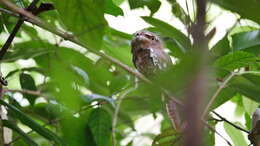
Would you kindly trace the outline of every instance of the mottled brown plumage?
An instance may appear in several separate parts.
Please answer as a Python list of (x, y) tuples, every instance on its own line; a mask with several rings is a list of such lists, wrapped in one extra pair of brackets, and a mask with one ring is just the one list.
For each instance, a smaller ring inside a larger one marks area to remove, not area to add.
[[(172, 62), (170, 56), (164, 51), (163, 46), (158, 36), (157, 36), (153, 33), (146, 31), (140, 31), (136, 33), (135, 33), (134, 37), (131, 43), (132, 50), (131, 51), (133, 55), (133, 62), (138, 71), (145, 75), (145, 76), (149, 77), (157, 72), (157, 71), (162, 70), (166, 68), (170, 65), (172, 64)], [(167, 102), (166, 107), (168, 115), (171, 120), (173, 125), (178, 132), (181, 128), (181, 126), (180, 119), (176, 103), (172, 100), (171, 100)]]
[(163, 50), (163, 46), (158, 36), (151, 32), (145, 31), (137, 31), (139, 32), (135, 33), (134, 37), (131, 43), (133, 58), (133, 62), (138, 71), (142, 73), (147, 76), (149, 76), (159, 70), (166, 68), (171, 62), (172, 64), (171, 59), (167, 53)]

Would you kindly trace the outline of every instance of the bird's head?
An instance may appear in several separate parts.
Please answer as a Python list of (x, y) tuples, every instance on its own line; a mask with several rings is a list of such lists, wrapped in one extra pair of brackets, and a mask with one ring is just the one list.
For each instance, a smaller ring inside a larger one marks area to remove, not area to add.
[(156, 47), (161, 48), (161, 42), (158, 36), (151, 32), (144, 30), (143, 30), (136, 32), (134, 35), (134, 37), (131, 43), (132, 47), (139, 47), (143, 48), (147, 47), (152, 46)]

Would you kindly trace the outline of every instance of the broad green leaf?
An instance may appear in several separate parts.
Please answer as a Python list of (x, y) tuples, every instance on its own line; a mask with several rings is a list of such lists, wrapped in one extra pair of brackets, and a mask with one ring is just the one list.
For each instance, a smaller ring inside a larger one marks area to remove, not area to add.
[(14, 123), (12, 121), (6, 120), (2, 120), (3, 124), (3, 126), (7, 127), (18, 133), (21, 137), (28, 145), (33, 146), (38, 146), (38, 144), (31, 138), (23, 131)]
[(256, 56), (253, 54), (246, 52), (240, 51), (236, 51), (223, 56), (217, 59), (214, 63), (214, 67), (216, 67), (218, 69), (223, 69), (229, 71), (233, 71), (235, 69), (247, 66), (248, 65), (251, 63), (254, 63), (256, 60)]
[(230, 125), (228, 123), (224, 122), (224, 128), (227, 133), (232, 140), (235, 146), (246, 146), (248, 145), (243, 135), (242, 136), (242, 132), (240, 130), (236, 129)]
[(247, 113), (245, 113), (244, 116), (245, 121), (245, 125), (247, 129), (247, 130), (251, 130), (252, 128), (252, 120), (251, 115), (250, 115)]
[(90, 0), (65, 0), (61, 1), (55, 0), (54, 2), (56, 8), (60, 14), (60, 18), (61, 18), (67, 30), (73, 32), (74, 36), (79, 38), (82, 42), (85, 42), (87, 46), (94, 49), (98, 49), (101, 47), (102, 43), (102, 39), (107, 22), (104, 18), (105, 8), (106, 4), (106, 0), (94, 0), (96, 1)]
[(111, 135), (112, 119), (110, 115), (105, 110), (100, 108), (97, 108), (93, 110), (90, 115), (89, 118), (88, 124), (92, 132), (92, 134), (94, 138), (97, 145), (98, 146), (107, 146), (111, 145), (109, 144), (111, 140)]
[[(57, 51), (56, 53), (52, 52), (48, 54), (40, 56), (36, 58), (35, 59), (37, 63), (45, 72), (50, 73), (50, 67), (49, 65), (53, 63), (54, 59), (55, 60), (59, 62), (62, 60), (63, 64), (70, 66), (72, 65), (78, 67), (86, 72), (89, 78), (89, 84), (90, 86), (88, 88), (95, 93), (101, 94), (104, 95), (111, 95), (108, 88), (107, 87), (107, 81), (110, 81), (113, 77), (113, 73), (108, 70), (109, 66), (107, 62), (102, 62), (104, 61), (100, 60), (97, 62), (92, 61), (91, 59), (83, 54), (75, 50), (68, 48), (60, 47), (56, 49)], [(78, 77), (77, 76), (74, 80), (78, 82)], [(50, 60), (50, 56), (54, 56), (51, 58)], [(73, 77), (75, 77), (75, 74), (73, 74)], [(56, 67), (55, 69), (60, 69)], [(62, 73), (64, 72), (58, 72), (60, 73), (58, 74)], [(56, 57), (59, 56), (59, 58)], [(65, 69), (68, 70), (68, 68)]]
[(19, 59), (26, 59), (31, 58), (45, 54), (51, 51), (51, 49), (53, 45), (43, 41), (29, 41), (15, 44), (13, 49), (12, 47), (12, 52), (7, 52), (3, 59), (3, 62), (10, 62), (15, 61)]
[(38, 103), (36, 104), (32, 107), (24, 107), (23, 110), (33, 111), (33, 113), (35, 113), (39, 118), (39, 116), (47, 120), (48, 121), (55, 120), (61, 118), (62, 118), (63, 113), (71, 113), (72, 115), (72, 111), (69, 110), (71, 109), (66, 108), (63, 106), (59, 104), (47, 103)]
[[(21, 88), (26, 90), (37, 91), (37, 86), (36, 88), (35, 82), (32, 76), (26, 73), (21, 73), (19, 77), (20, 78), (20, 82)], [(28, 99), (28, 100), (32, 106), (33, 104), (34, 106), (35, 99), (36, 101), (37, 96), (29, 94), (24, 93), (24, 95), (23, 93), (24, 98)]]
[(109, 29), (110, 33), (112, 36), (116, 36), (127, 40), (131, 40), (132, 39), (132, 35), (124, 32), (122, 32), (110, 27)]
[(125, 1), (126, 0), (112, 0), (115, 4), (119, 6), (121, 3)]
[(243, 106), (246, 112), (250, 115), (252, 115), (254, 111), (258, 108), (259, 104), (260, 103), (255, 102), (255, 101), (245, 97), (242, 98), (243, 104)]
[(250, 19), (258, 23), (260, 23), (260, 15), (256, 15), (260, 13), (259, 5), (259, 1), (255, 0), (246, 1), (244, 0), (216, 0), (212, 2), (224, 8), (225, 9), (230, 10), (237, 13), (243, 18)]
[(87, 121), (86, 117), (81, 117), (77, 118), (71, 115), (67, 116), (62, 120), (61, 121), (61, 126), (62, 136), (67, 145), (72, 146), (96, 146), (93, 135), (88, 125), (87, 126)]
[(163, 130), (160, 134), (156, 136), (153, 140), (152, 146), (163, 146), (163, 144), (169, 144), (174, 142), (172, 141), (178, 140), (180, 137), (179, 133), (177, 133), (173, 128), (170, 128)]
[(230, 48), (229, 41), (227, 35), (223, 38), (214, 46), (213, 47), (210, 51), (214, 57), (218, 57), (217, 58), (225, 55), (232, 51), (231, 46)]
[(235, 90), (228, 87), (227, 87), (223, 89), (222, 90), (217, 97), (214, 102), (211, 108), (212, 109), (214, 109), (218, 107), (228, 101), (234, 96), (235, 96), (236, 92)]
[(235, 50), (239, 50), (248, 51), (253, 53), (258, 54), (260, 53), (259, 48), (260, 50), (260, 30), (256, 30), (252, 31), (239, 33), (234, 34), (232, 37), (232, 45), (234, 49)]
[(121, 45), (117, 44), (114, 42), (112, 42), (104, 41), (104, 44), (102, 48), (106, 51), (105, 52), (111, 56), (115, 57), (116, 58), (126, 64), (130, 66), (133, 66), (131, 52), (130, 46), (128, 45), (123, 44)]
[(236, 76), (230, 81), (228, 86), (237, 92), (238, 92), (247, 97), (257, 102), (260, 102), (260, 89), (259, 84), (260, 76), (258, 75), (254, 75), (248, 74), (246, 75)]
[(128, 0), (129, 4), (131, 9), (142, 8), (145, 6), (146, 6), (150, 9), (151, 13), (150, 15), (152, 16), (155, 12), (157, 12), (160, 7), (161, 3), (159, 0), (147, 0), (149, 1), (145, 0)]
[(84, 80), (82, 82), (84, 83), (82, 84), (88, 87), (90, 83), (89, 78), (86, 72), (80, 68), (75, 66), (72, 66), (72, 68), (80, 77), (80, 79)]
[(30, 36), (31, 39), (35, 41), (36, 39), (37, 41), (41, 40), (39, 36), (38, 35), (37, 30), (33, 27), (26, 25), (22, 25), (22, 29), (20, 29), (26, 33), (26, 34)]
[(128, 79), (128, 75), (126, 74), (121, 74), (123, 75), (118, 75), (114, 77), (111, 81), (109, 88), (110, 88), (112, 94), (115, 94), (119, 92), (126, 87), (131, 84), (131, 80)]
[(114, 4), (113, 0), (106, 0), (106, 5), (105, 12), (114, 16), (119, 16), (119, 15), (123, 16), (124, 14), (122, 9), (116, 5)]
[(5, 100), (0, 99), (0, 104), (6, 106), (8, 108), (9, 112), (11, 112), (14, 117), (18, 119), (24, 124), (31, 128), (31, 129), (35, 131), (47, 139), (53, 141), (58, 145), (62, 145), (63, 146), (67, 144), (64, 144), (60, 137), (59, 138), (56, 134), (40, 125), (29, 117), (22, 112), (18, 109), (12, 105), (9, 104), (4, 101)]
[(41, 68), (33, 67), (27, 67), (29, 68), (16, 69), (12, 71), (11, 71), (7, 74), (5, 78), (8, 78), (14, 75), (15, 73), (20, 72), (28, 71), (29, 72), (35, 72), (39, 73), (44, 74), (43, 70), (39, 69)]
[(174, 1), (171, 2), (172, 6), (172, 12), (178, 19), (179, 17), (180, 22), (181, 20), (183, 24), (188, 25), (189, 21), (190, 23), (190, 19), (189, 17), (191, 16), (188, 16), (178, 2)]
[(154, 26), (158, 32), (160, 32), (162, 35), (167, 36), (177, 41), (177, 43), (184, 52), (190, 49), (191, 48), (191, 44), (190, 41), (187, 36), (185, 36), (182, 32), (165, 22), (161, 21), (161, 20), (150, 17), (142, 17), (144, 21), (145, 21), (150, 24)]

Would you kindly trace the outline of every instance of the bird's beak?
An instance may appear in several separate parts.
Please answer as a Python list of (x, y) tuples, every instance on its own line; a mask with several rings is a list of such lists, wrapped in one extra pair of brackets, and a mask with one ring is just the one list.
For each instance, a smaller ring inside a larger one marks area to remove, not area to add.
[(142, 35), (138, 36), (136, 36), (135, 40), (139, 42), (144, 42), (149, 41), (149, 39)]

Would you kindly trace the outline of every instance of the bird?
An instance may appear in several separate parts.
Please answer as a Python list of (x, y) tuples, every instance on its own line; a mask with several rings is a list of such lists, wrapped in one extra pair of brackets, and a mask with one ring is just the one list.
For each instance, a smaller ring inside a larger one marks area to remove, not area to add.
[[(171, 57), (164, 51), (164, 47), (162, 42), (158, 36), (154, 33), (150, 32), (146, 30), (140, 30), (135, 33), (131, 43), (132, 61), (137, 70), (141, 73), (148, 78), (151, 78), (151, 76), (156, 75), (159, 71), (166, 70), (172, 63)], [(179, 131), (180, 128), (181, 130), (181, 122), (179, 114), (176, 103), (172, 100), (168, 100), (166, 104), (166, 110), (174, 128)]]
[(137, 70), (146, 76), (150, 76), (155, 74), (159, 71), (165, 69), (170, 65), (172, 64), (172, 62), (170, 56), (165, 52), (161, 41), (159, 37), (155, 34), (151, 32), (144, 30), (140, 30), (142, 31), (137, 31), (134, 35), (134, 37), (131, 42), (132, 61)]

